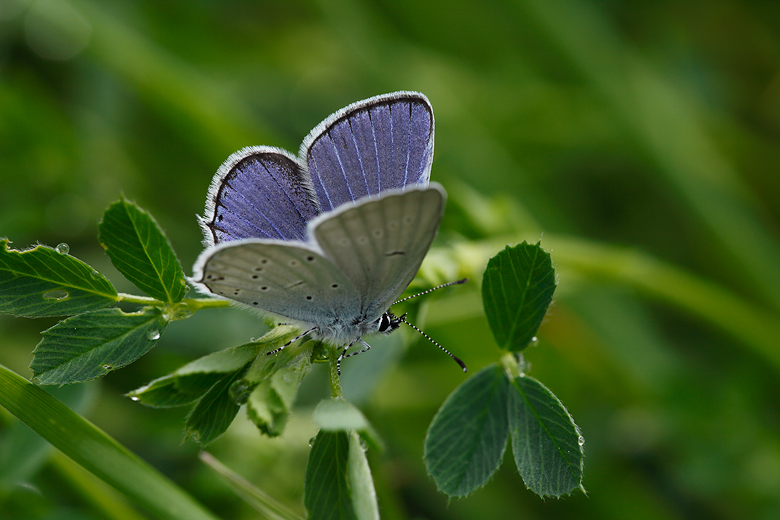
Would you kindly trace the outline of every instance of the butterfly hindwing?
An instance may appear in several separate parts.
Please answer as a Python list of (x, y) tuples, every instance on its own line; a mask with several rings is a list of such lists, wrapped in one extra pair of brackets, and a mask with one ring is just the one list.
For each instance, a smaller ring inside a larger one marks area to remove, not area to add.
[(319, 214), (320, 210), (309, 178), (296, 157), (281, 149), (262, 146), (243, 149), (231, 155), (219, 169), (212, 182), (207, 203), (206, 214), (201, 220), (206, 246), (246, 238), (266, 238), (288, 240), (306, 240), (306, 223)]
[(287, 243), (279, 241), (249, 239), (229, 243), (204, 251), (195, 266), (194, 281), (201, 287), (216, 295), (236, 301), (258, 310), (270, 312), (296, 320), (317, 324), (329, 323), (341, 316), (357, 315), (357, 300), (354, 286), (346, 276), (330, 261), (312, 247), (302, 243)]
[(399, 189), (409, 185), (428, 184), (433, 154), (434, 122), (431, 105), (425, 95), (414, 92), (396, 92), (371, 98), (351, 105), (335, 113), (321, 123), (304, 139), (300, 154), (301, 160), (305, 162), (323, 211), (330, 211), (347, 202), (355, 201), (369, 195), (373, 196), (388, 190)]
[(443, 213), (445, 194), (441, 187), (434, 183), (427, 187), (410, 187), (405, 190), (390, 191), (375, 199), (365, 200), (320, 217), (311, 224), (313, 237), (325, 255), (353, 283), (360, 301), (360, 314), (372, 317), (380, 317), (402, 293), (415, 276), (434, 238)]

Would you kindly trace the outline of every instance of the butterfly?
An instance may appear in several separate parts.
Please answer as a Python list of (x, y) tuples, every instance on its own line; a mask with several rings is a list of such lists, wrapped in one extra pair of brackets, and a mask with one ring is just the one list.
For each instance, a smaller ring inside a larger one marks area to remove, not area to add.
[[(268, 146), (247, 147), (231, 155), (219, 168), (210, 186), (204, 217), (200, 218), (205, 248), (194, 265), (192, 281), (200, 292), (226, 299), (265, 314), (280, 315), (306, 331), (292, 341), (308, 335), (327, 343), (343, 347), (337, 362), (338, 370), (342, 359), (368, 350), (370, 346), (361, 337), (376, 332), (390, 332), (406, 321), (389, 310), (414, 278), (437, 232), (443, 213), (447, 193), (439, 184), (429, 182), (434, 146), (434, 115), (429, 100), (419, 92), (399, 91), (356, 102), (330, 115), (305, 137), (297, 157), (282, 149)], [(347, 355), (347, 350), (360, 341), (364, 350)], [(441, 347), (465, 369), (463, 363)]]

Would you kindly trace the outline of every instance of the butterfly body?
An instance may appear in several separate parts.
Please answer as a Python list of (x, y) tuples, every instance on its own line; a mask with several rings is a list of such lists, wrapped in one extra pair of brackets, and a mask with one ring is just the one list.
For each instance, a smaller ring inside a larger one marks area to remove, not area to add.
[(196, 262), (192, 280), (198, 290), (263, 313), (281, 316), (283, 321), (296, 323), (313, 336), (333, 345), (353, 345), (365, 335), (395, 330), (402, 320), (388, 312), (416, 274), (436, 234), (443, 212), (446, 195), (442, 187), (429, 181), (433, 149), (433, 113), (426, 96), (412, 92), (396, 92), (355, 103), (329, 116), (304, 139), (298, 158), (276, 147), (248, 147), (234, 154), (220, 167), (211, 185), (205, 213), (201, 220), (206, 248)]

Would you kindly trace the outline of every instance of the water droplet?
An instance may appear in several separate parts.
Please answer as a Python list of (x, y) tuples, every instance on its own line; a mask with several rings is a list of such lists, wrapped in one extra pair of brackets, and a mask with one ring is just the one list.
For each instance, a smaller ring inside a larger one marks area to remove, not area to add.
[(69, 245), (66, 243), (60, 243), (55, 247), (55, 251), (60, 254), (68, 254), (70, 249), (69, 250)]
[(96, 269), (93, 269), (90, 274), (91, 278), (94, 279), (99, 279), (101, 275)]
[(251, 337), (249, 341), (250, 343), (254, 343), (257, 342), (257, 338), (253, 337)]
[(583, 446), (585, 442), (585, 441), (584, 437), (580, 436), (578, 438), (578, 442), (579, 446)]
[(136, 402), (140, 401), (140, 397), (136, 396), (130, 396), (131, 400)]
[(314, 441), (315, 443), (316, 435), (315, 437), (311, 437), (308, 442), (308, 444), (310, 448), (313, 447)]
[(159, 339), (161, 335), (160, 331), (155, 329), (152, 329), (148, 331), (146, 335), (149, 340), (154, 341), (158, 340)]
[(60, 290), (53, 290), (45, 292), (42, 296), (46, 299), (53, 299), (59, 301), (66, 299), (69, 295), (68, 291)]
[(102, 367), (104, 370), (109, 371), (113, 369), (114, 368), (113, 365), (109, 364), (103, 364)]

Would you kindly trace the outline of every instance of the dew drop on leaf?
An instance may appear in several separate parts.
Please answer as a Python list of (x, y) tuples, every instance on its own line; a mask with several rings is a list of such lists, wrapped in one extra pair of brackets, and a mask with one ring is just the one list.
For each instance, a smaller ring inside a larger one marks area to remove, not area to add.
[(100, 274), (96, 269), (93, 269), (90, 274), (90, 275), (92, 279), (96, 279), (100, 278), (101, 275)]
[(43, 294), (44, 299), (52, 299), (60, 301), (68, 298), (69, 294), (67, 291), (61, 290), (52, 290)]
[(137, 401), (136, 402), (140, 401), (140, 397), (136, 396), (132, 396), (129, 398), (133, 401)]
[(155, 329), (152, 329), (148, 331), (146, 335), (149, 340), (154, 341), (158, 340), (161, 336), (160, 331)]
[(103, 364), (102, 367), (104, 370), (108, 371), (113, 369), (113, 365), (109, 364)]
[(69, 245), (66, 243), (60, 243), (55, 247), (55, 251), (60, 254), (68, 254), (70, 249), (69, 250)]

